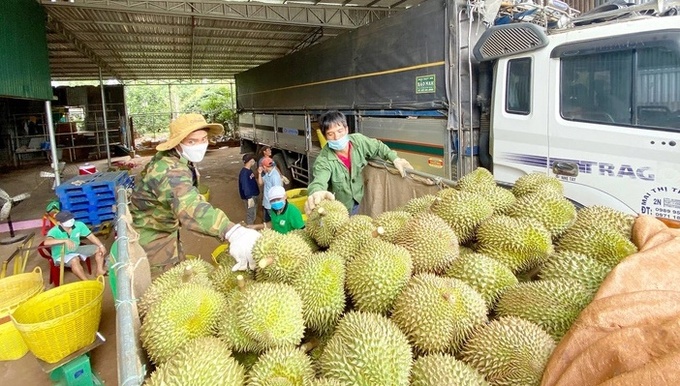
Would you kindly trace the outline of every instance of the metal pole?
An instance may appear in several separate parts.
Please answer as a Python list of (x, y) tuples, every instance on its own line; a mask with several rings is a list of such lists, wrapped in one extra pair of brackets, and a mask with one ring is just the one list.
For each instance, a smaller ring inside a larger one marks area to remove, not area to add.
[(50, 145), (50, 149), (52, 157), (52, 166), (55, 176), (55, 188), (60, 185), (60, 179), (57, 154), (55, 133), (52, 115), (51, 110), (51, 101), (47, 100), (45, 103), (46, 116)]
[(108, 129), (106, 110), (105, 96), (103, 80), (101, 67), (99, 67), (99, 76), (101, 93), (102, 105), (102, 111), (104, 130), (104, 134), (106, 149), (108, 168), (111, 169), (111, 157), (109, 144)]
[(118, 375), (119, 385), (126, 386), (132, 385), (137, 386), (142, 384), (144, 380), (144, 365), (138, 338), (135, 333), (134, 310), (133, 312), (134, 303), (131, 276), (127, 268), (130, 264), (130, 257), (128, 253), (128, 244), (127, 225), (125, 221), (127, 198), (126, 188), (122, 184), (117, 190), (116, 228), (118, 253), (116, 264), (123, 268), (116, 270), (116, 277), (117, 299), (115, 299), (116, 307), (116, 329), (117, 351)]
[(170, 119), (171, 121), (174, 120), (174, 106), (172, 98), (171, 84), (169, 82), (168, 84), (169, 103), (170, 107)]

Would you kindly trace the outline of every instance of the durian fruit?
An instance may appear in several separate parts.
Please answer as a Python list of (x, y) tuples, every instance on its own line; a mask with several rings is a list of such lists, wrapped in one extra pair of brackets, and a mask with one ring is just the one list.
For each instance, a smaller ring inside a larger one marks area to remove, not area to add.
[(395, 301), (393, 313), (391, 318), (407, 336), (418, 353), (426, 354), (433, 353), (456, 353), (473, 328), (487, 321), (487, 309), (484, 301), (478, 293), (468, 285), (457, 279), (440, 277), (430, 274), (421, 274), (413, 277), (405, 288)]
[(319, 247), (311, 236), (305, 228), (301, 229), (295, 229), (290, 231), (289, 233), (292, 234), (296, 234), (302, 237), (305, 242), (310, 248), (312, 252), (316, 252), (320, 249)]
[(462, 360), (477, 370), (493, 386), (539, 386), (547, 362), (555, 347), (553, 339), (538, 325), (517, 317), (503, 317), (479, 328), (474, 331), (466, 343), (462, 353)]
[(482, 222), (493, 214), (494, 210), (490, 203), (479, 194), (456, 190), (451, 188), (446, 188), (437, 193), (436, 198), (431, 205), (430, 210), (439, 217), (446, 221), (459, 239), (460, 243), (464, 243), (473, 237), (476, 227)]
[(472, 192), (484, 191), (496, 186), (496, 184), (493, 175), (486, 169), (482, 167), (478, 167), (473, 171), (462, 177), (458, 182), (455, 189)]
[(321, 247), (329, 247), (332, 241), (339, 230), (349, 218), (349, 213), (346, 207), (338, 201), (324, 200), (311, 212), (307, 220), (305, 228), (307, 232), (315, 241)]
[(526, 194), (519, 198), (511, 207), (506, 210), (506, 214), (511, 217), (525, 217), (532, 218), (540, 222), (551, 234), (554, 239), (558, 238), (563, 232), (575, 222), (576, 218), (576, 209), (574, 205), (560, 194), (550, 191), (539, 192)]
[(302, 301), (299, 295), (292, 286), (280, 283), (256, 282), (243, 290), (237, 308), (238, 327), (249, 337), (260, 343), (266, 348), (278, 347), (287, 345), (292, 346), (299, 344), (304, 334), (304, 321), (302, 311)]
[(552, 191), (561, 195), (563, 195), (563, 185), (561, 181), (555, 177), (554, 177), (541, 173), (536, 172), (528, 174), (522, 176), (516, 180), (512, 188), (512, 193), (518, 198), (531, 193), (535, 193), (541, 191)]
[(423, 213), (429, 212), (430, 207), (432, 203), (437, 197), (434, 195), (427, 194), (422, 196), (410, 199), (407, 203), (400, 207), (395, 210), (400, 211), (404, 211), (409, 213), (414, 216)]
[(599, 227), (606, 227), (619, 231), (624, 238), (630, 239), (632, 231), (633, 224), (635, 220), (634, 216), (624, 213), (608, 207), (598, 205), (583, 208), (578, 211), (576, 222), (574, 226), (583, 228), (592, 226)]
[(242, 301), (242, 291), (231, 291), (226, 297), (226, 308), (224, 314), (221, 316), (217, 326), (217, 336), (226, 343), (228, 347), (236, 353), (252, 353), (256, 355), (264, 351), (264, 345), (247, 335), (239, 325), (238, 309)]
[(541, 280), (557, 280), (567, 278), (579, 281), (587, 291), (594, 295), (596, 293), (604, 279), (610, 271), (610, 268), (594, 259), (578, 253), (567, 251), (554, 253), (541, 268), (539, 275)]
[(627, 238), (621, 235), (620, 231), (607, 227), (603, 227), (579, 225), (580, 226), (573, 226), (567, 230), (557, 242), (556, 250), (560, 252), (565, 251), (569, 251), (583, 254), (596, 260), (610, 268), (615, 266), (626, 257), (637, 252), (637, 247)]
[(578, 281), (571, 279), (562, 279), (560, 280), (543, 280), (521, 283), (506, 289), (498, 300), (495, 309), (497, 316), (516, 316), (537, 324), (541, 327), (557, 341), (567, 332), (580, 313), (590, 302), (593, 295), (583, 287)]
[(246, 283), (254, 281), (254, 275), (252, 271), (232, 271), (230, 266), (225, 265), (220, 265), (210, 273), (209, 278), (211, 281), (214, 288), (226, 296), (232, 291), (238, 289), (239, 283), (239, 277), (241, 277)]
[(352, 311), (345, 314), (339, 323), (332, 337), (327, 343), (319, 361), (323, 377), (337, 380), (348, 385), (369, 386), (380, 385), (405, 386), (409, 385), (409, 375), (412, 364), (412, 355), (411, 348), (406, 337), (395, 324), (385, 317), (377, 314)]
[(497, 186), (491, 173), (487, 170), (483, 168), (476, 168), (473, 172), (462, 177), (458, 183), (456, 189), (467, 192), (479, 194), (489, 202), (493, 208), (495, 214), (503, 214), (517, 200), (510, 190)]
[(377, 236), (388, 242), (395, 242), (396, 236), (399, 232), (413, 216), (409, 213), (405, 211), (388, 211), (381, 214), (373, 220), (373, 224), (376, 228), (382, 228), (384, 231)]
[(166, 362), (157, 367), (145, 384), (147, 386), (174, 386), (203, 385), (226, 386), (243, 385), (245, 381), (245, 370), (234, 358), (230, 356), (231, 352), (225, 343), (214, 337), (203, 337), (192, 340), (185, 345)]
[(142, 319), (146, 316), (148, 310), (169, 292), (182, 285), (189, 283), (199, 284), (209, 288), (212, 286), (209, 275), (213, 270), (213, 266), (201, 259), (190, 259), (182, 262), (162, 274), (154, 280), (141, 297), (137, 305), (139, 314)]
[(540, 223), (533, 219), (527, 218), (513, 218), (501, 215), (495, 215), (480, 225), (477, 230), (476, 237), (478, 241), (476, 252), (486, 255), (499, 261), (516, 273), (533, 268), (544, 262), (553, 251), (551, 235)]
[(413, 273), (429, 272), (436, 273), (443, 272), (458, 255), (459, 249), (457, 236), (444, 220), (434, 214), (428, 213), (423, 213), (412, 218), (402, 229), (397, 235), (395, 243), (405, 248), (410, 252), (413, 264)]
[(140, 337), (143, 345), (152, 361), (157, 364), (161, 364), (167, 360), (182, 346), (193, 339), (200, 337), (213, 335), (216, 331), (219, 318), (224, 314), (226, 307), (226, 302), (222, 295), (214, 289), (196, 284), (186, 284), (165, 294), (155, 306), (150, 309), (141, 327)]
[(371, 239), (378, 236), (377, 230), (371, 217), (364, 215), (353, 215), (339, 228), (335, 236), (331, 242), (328, 250), (343, 258), (343, 260), (347, 262), (352, 260), (357, 252)]
[(487, 307), (491, 307), (506, 288), (518, 283), (518, 280), (510, 269), (498, 261), (482, 254), (474, 253), (468, 253), (461, 256), (455, 260), (446, 272), (446, 276), (461, 280), (469, 285), (479, 293), (484, 300)]
[(376, 239), (368, 242), (353, 260), (347, 263), (347, 277), (346, 284), (347, 292), (352, 298), (356, 310), (385, 314), (391, 310), (394, 301), (409, 281), (412, 271), (412, 260), (409, 252), (403, 247)]
[(481, 374), (477, 370), (447, 354), (436, 353), (420, 357), (413, 364), (411, 379), (411, 386), (441, 386), (445, 385), (466, 386), (487, 386), (489, 385)]
[(310, 358), (300, 349), (293, 347), (287, 347), (285, 348), (274, 348), (261, 355), (249, 372), (247, 386), (262, 386), (279, 385), (306, 386), (314, 379), (315, 375)]
[(258, 265), (256, 272), (256, 279), (259, 281), (266, 281), (290, 284), (295, 274), (300, 263), (311, 256), (312, 252), (309, 246), (302, 237), (296, 234), (281, 234), (272, 230), (266, 230), (256, 242), (253, 248), (252, 255), (254, 260)]
[(345, 266), (342, 258), (331, 252), (316, 253), (301, 263), (292, 285), (301, 297), (304, 323), (307, 328), (315, 331), (320, 334), (326, 333), (334, 327), (345, 308)]
[(471, 248), (464, 246), (460, 245), (462, 246), (459, 246), (459, 255), (461, 256), (465, 254), (471, 253), (475, 253), (475, 250)]

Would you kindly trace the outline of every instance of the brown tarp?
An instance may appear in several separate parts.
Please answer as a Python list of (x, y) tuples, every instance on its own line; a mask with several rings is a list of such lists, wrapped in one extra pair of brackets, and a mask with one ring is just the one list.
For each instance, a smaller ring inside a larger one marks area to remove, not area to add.
[(680, 229), (671, 229), (655, 218), (648, 216), (641, 216), (636, 219), (633, 229), (633, 240), (640, 251), (628, 257), (613, 269), (602, 284), (594, 299), (582, 312), (572, 327), (555, 349), (546, 367), (541, 386), (633, 385), (644, 386), (680, 385)]

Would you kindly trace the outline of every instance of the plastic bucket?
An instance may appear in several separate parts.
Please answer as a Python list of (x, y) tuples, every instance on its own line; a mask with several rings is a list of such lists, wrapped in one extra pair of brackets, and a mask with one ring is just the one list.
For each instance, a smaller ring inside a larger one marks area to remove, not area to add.
[(85, 175), (94, 174), (97, 172), (96, 165), (86, 164), (85, 165), (79, 166), (79, 175)]

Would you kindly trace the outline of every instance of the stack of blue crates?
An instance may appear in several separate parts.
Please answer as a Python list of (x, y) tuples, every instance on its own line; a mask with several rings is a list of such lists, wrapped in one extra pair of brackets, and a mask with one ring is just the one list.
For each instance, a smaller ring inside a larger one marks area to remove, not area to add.
[(67, 210), (73, 213), (76, 220), (81, 221), (90, 226), (98, 226), (115, 218), (114, 207), (116, 203), (116, 191), (118, 186), (132, 187), (134, 180), (125, 170), (117, 172), (102, 172), (86, 175), (78, 175), (61, 184), (55, 189), (60, 202), (62, 210)]

